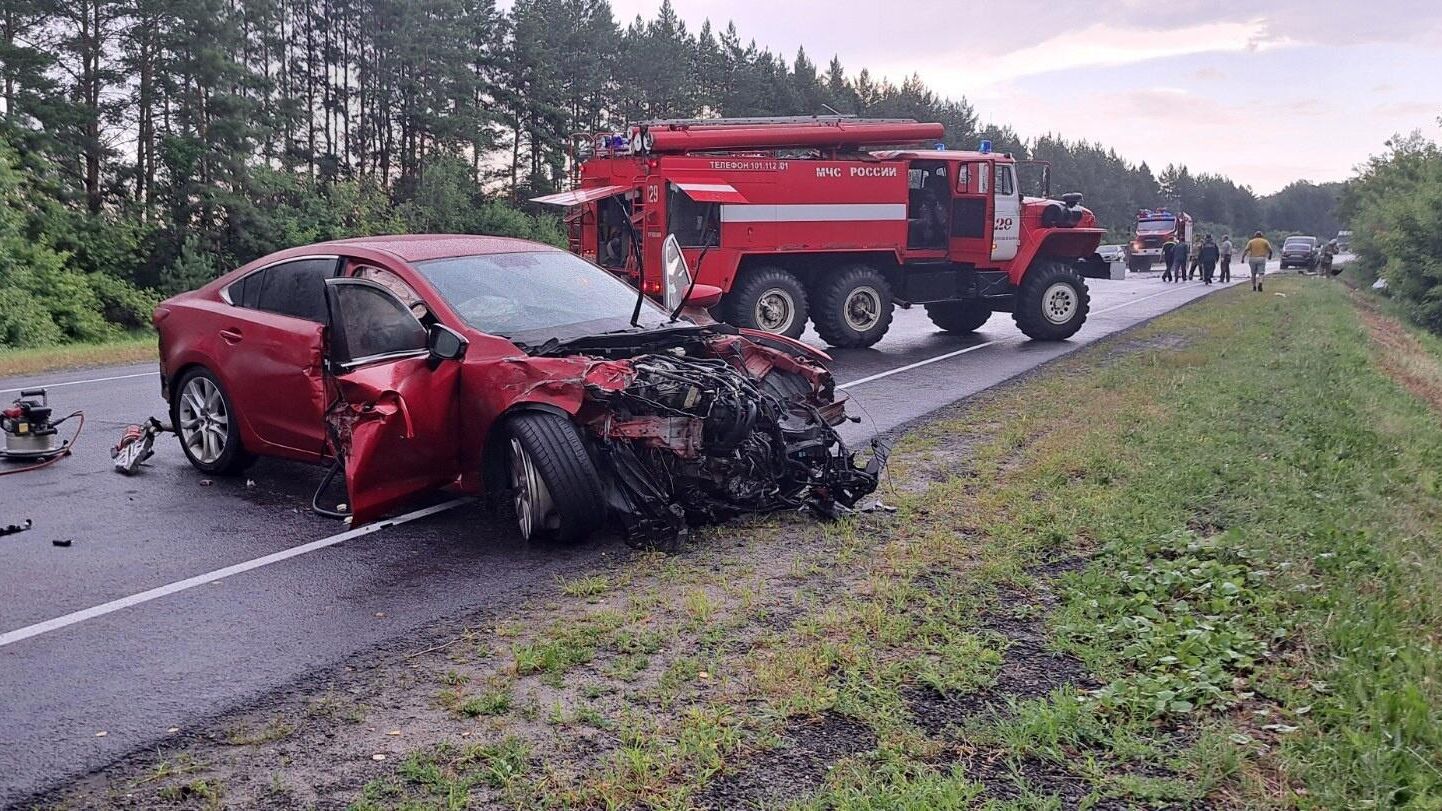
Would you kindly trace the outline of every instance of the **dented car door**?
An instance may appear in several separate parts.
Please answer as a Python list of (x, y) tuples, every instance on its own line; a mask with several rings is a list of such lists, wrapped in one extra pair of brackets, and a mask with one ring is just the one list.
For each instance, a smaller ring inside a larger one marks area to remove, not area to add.
[(332, 449), (343, 464), (354, 525), (375, 520), (414, 495), (449, 484), (460, 476), (457, 402), (461, 365), (457, 362), (436, 357), (429, 349), (428, 330), (399, 299), (380, 285), (362, 279), (344, 278), (326, 280), (332, 325), (327, 351), (327, 364), (339, 394), (325, 416)]

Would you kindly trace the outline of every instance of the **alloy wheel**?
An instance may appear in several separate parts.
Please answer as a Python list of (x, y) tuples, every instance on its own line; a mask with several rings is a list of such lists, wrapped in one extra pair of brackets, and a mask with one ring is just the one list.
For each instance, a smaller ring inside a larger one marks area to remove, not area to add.
[(514, 507), (520, 531), (524, 539), (531, 540), (542, 528), (552, 528), (555, 518), (554, 506), (550, 493), (532, 457), (517, 438), (511, 437), (510, 442), (510, 475)]
[(178, 428), (182, 441), (194, 458), (203, 464), (214, 464), (225, 451), (229, 430), (229, 415), (225, 400), (217, 385), (207, 377), (197, 376), (189, 380), (180, 395)]

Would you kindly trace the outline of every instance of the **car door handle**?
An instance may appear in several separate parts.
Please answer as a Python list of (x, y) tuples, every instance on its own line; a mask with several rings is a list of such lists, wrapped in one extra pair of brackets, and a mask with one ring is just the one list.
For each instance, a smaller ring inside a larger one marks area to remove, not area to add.
[(242, 333), (238, 330), (233, 328), (224, 328), (219, 331), (219, 335), (226, 341), (231, 344), (235, 344), (241, 341), (243, 337)]

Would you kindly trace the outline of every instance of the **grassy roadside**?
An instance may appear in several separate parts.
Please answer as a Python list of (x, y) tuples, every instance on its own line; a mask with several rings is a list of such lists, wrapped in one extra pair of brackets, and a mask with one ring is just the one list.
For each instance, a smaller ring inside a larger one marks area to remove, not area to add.
[[(482, 623), (358, 682), (261, 711), (241, 728), (158, 756), (155, 761), (70, 795), (77, 805), (104, 791), (115, 804), (265, 806), (350, 801), (354, 808), (745, 808), (847, 809), (1220, 807), (1251, 808), (1436, 808), (1442, 801), (1441, 624), (1442, 428), (1435, 410), (1397, 375), (1396, 353), (1339, 284), (1296, 277), (1270, 280), (1264, 296), (1234, 288), (1067, 358), (1028, 380), (996, 390), (911, 432), (898, 448), (883, 509), (823, 528), (785, 518), (714, 530), (683, 556), (639, 558), (568, 582), (516, 615)], [(1425, 352), (1405, 366), (1426, 373)]]
[(156, 338), (154, 333), (147, 331), (137, 331), (119, 340), (97, 344), (74, 344), (26, 349), (0, 349), (0, 377), (26, 375), (44, 372), (116, 364), (135, 363), (155, 360), (157, 356)]

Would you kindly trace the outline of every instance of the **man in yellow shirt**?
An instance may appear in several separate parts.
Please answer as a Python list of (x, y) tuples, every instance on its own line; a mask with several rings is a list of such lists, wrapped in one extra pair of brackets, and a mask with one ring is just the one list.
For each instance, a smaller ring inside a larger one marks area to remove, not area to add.
[(1266, 262), (1274, 256), (1272, 247), (1261, 231), (1256, 231), (1251, 239), (1247, 242), (1241, 257), (1250, 267), (1253, 290), (1259, 292), (1263, 290), (1262, 280), (1264, 275)]

